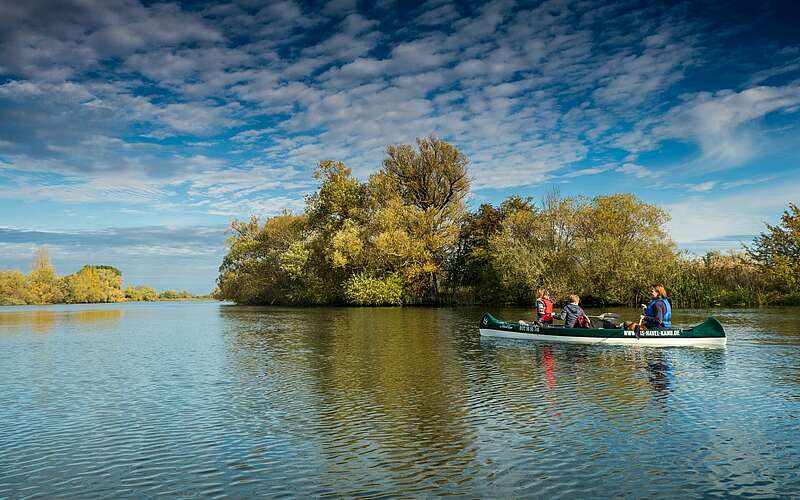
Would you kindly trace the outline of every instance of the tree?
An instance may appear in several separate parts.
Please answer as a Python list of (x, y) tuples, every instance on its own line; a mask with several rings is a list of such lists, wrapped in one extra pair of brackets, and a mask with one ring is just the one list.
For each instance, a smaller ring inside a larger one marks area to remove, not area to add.
[(392, 181), (393, 185), (406, 204), (413, 206), (424, 212), (432, 211), (438, 224), (457, 221), (463, 216), (464, 206), (463, 201), (469, 189), (469, 180), (467, 176), (468, 159), (452, 145), (431, 136), (426, 138), (417, 139), (417, 151), (410, 145), (391, 145), (387, 147), (387, 158), (384, 160), (382, 174)]
[(47, 304), (58, 303), (63, 300), (63, 294), (62, 285), (56, 274), (46, 247), (40, 247), (35, 251), (33, 261), (31, 274), (27, 278), (27, 287), (29, 292), (28, 299), (29, 303), (34, 304)]
[(291, 303), (295, 304), (352, 303), (369, 305), (481, 301), (486, 302), (532, 303), (536, 288), (547, 287), (559, 301), (576, 292), (592, 304), (639, 304), (653, 282), (662, 282), (677, 293), (676, 305), (789, 303), (800, 298), (789, 293), (800, 285), (800, 209), (791, 204), (779, 224), (757, 238), (748, 256), (708, 254), (703, 260), (679, 253), (664, 229), (669, 214), (627, 193), (594, 197), (561, 197), (554, 191), (537, 204), (525, 197), (511, 196), (497, 207), (484, 203), (474, 214), (467, 211), (464, 200), (469, 188), (466, 157), (452, 145), (433, 137), (418, 139), (415, 145), (389, 145), (381, 169), (362, 183), (342, 161), (321, 160), (314, 174), (320, 185), (307, 199), (303, 215), (284, 213), (264, 220), (234, 221), (226, 255), (221, 266), (215, 298), (253, 304)]
[(136, 286), (134, 287), (127, 287), (124, 292), (126, 300), (133, 301), (154, 301), (158, 300), (158, 295), (154, 289), (149, 287), (141, 286)]
[(767, 224), (767, 230), (755, 238), (752, 246), (746, 248), (749, 255), (763, 268), (770, 280), (783, 292), (789, 292), (797, 289), (800, 285), (800, 209), (795, 203), (790, 203), (789, 208), (785, 210), (778, 225)]
[(561, 198), (554, 192), (545, 197), (540, 209), (519, 199), (506, 200), (501, 228), (490, 240), (491, 267), (496, 271), (506, 299), (513, 302), (531, 302), (535, 288), (546, 287), (557, 297), (562, 298), (571, 293), (576, 293), (601, 303), (637, 303), (644, 289), (653, 282), (665, 279), (665, 268), (675, 260), (674, 247), (662, 228), (668, 217), (663, 210), (639, 201), (635, 196), (627, 194), (595, 197), (592, 201), (581, 198)]
[(7, 271), (0, 271), (0, 305), (23, 305), (27, 303), (29, 299), (26, 278), (24, 274), (18, 271), (9, 270)]
[(461, 223), (466, 213), (464, 199), (469, 189), (467, 171), (468, 159), (454, 146), (434, 137), (417, 139), (417, 150), (410, 145), (391, 145), (387, 147), (387, 157), (380, 172), (370, 177), (369, 186), (376, 223), (375, 244), (388, 256), (395, 256), (406, 261), (405, 274), (410, 284), (417, 286), (425, 301), (439, 301), (439, 277), (446, 269), (446, 265), (458, 239)]
[(353, 177), (351, 169), (341, 162), (327, 160), (319, 163), (314, 175), (320, 182), (319, 190), (306, 198), (306, 221), (307, 237), (293, 245), (283, 261), (284, 269), (297, 279), (305, 272), (313, 272), (325, 285), (329, 290), (335, 291), (338, 299), (343, 299), (341, 293), (343, 283), (354, 273), (365, 268), (364, 239), (366, 197), (367, 193), (366, 186)]
[(513, 198), (506, 200), (501, 207), (505, 214), (501, 231), (490, 239), (490, 253), (493, 267), (499, 275), (499, 284), (504, 288), (503, 295), (507, 301), (529, 303), (535, 299), (535, 290), (540, 287), (547, 287), (554, 296), (562, 297), (575, 292), (579, 272), (578, 231), (578, 214), (586, 205), (585, 199), (561, 198), (554, 192), (545, 197), (540, 208), (535, 206), (528, 200)]
[(580, 244), (580, 279), (581, 289), (577, 291), (602, 303), (626, 303), (635, 304), (644, 299), (645, 290), (655, 282), (668, 280), (663, 270), (675, 257), (674, 244), (664, 230), (664, 226), (669, 219), (667, 212), (655, 206), (644, 203), (631, 194), (617, 194), (597, 197), (580, 211), (577, 231)]
[(448, 283), (451, 287), (451, 294), (462, 292), (469, 293), (479, 301), (484, 302), (502, 301), (496, 294), (498, 282), (498, 276), (491, 264), (492, 260), (491, 256), (490, 243), (491, 237), (500, 231), (506, 214), (502, 209), (496, 208), (490, 204), (482, 204), (475, 214), (467, 214), (462, 223), (457, 244), (452, 256), (448, 271)]
[(246, 222), (234, 221), (231, 228), (236, 232), (228, 241), (229, 250), (222, 263), (218, 280), (219, 298), (246, 304), (302, 303), (328, 303), (337, 292), (326, 287), (320, 278), (309, 265), (309, 254), (306, 250), (307, 217), (285, 213), (267, 219), (262, 227), (255, 216)]
[(172, 300), (189, 299), (194, 298), (193, 294), (185, 290), (180, 291), (170, 290), (166, 290), (158, 293), (157, 298), (164, 300)]
[(125, 292), (121, 290), (122, 276), (119, 270), (111, 266), (101, 266), (85, 265), (76, 273), (65, 277), (66, 287), (66, 302), (71, 303), (86, 303), (119, 302), (125, 300)]

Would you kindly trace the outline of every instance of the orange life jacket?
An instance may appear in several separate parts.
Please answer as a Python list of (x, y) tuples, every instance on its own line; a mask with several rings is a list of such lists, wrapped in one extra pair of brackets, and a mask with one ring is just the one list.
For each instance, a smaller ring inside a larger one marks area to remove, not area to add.
[(552, 314), (554, 305), (553, 302), (546, 298), (539, 299), (544, 305), (544, 314), (538, 317), (538, 321), (551, 323), (553, 322), (553, 318)]

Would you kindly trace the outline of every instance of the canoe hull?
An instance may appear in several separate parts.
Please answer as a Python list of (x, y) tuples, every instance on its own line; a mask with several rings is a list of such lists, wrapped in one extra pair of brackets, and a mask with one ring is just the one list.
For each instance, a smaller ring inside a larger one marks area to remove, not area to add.
[(716, 319), (711, 318), (693, 328), (662, 330), (648, 330), (637, 333), (631, 330), (617, 329), (591, 329), (552, 327), (541, 327), (529, 324), (523, 325), (501, 321), (487, 313), (481, 321), (479, 329), (481, 337), (493, 337), (523, 340), (588, 344), (637, 345), (659, 347), (680, 346), (718, 347), (726, 345), (727, 338), (722, 327)]
[(659, 347), (676, 346), (708, 346), (713, 347), (726, 345), (726, 338), (687, 338), (683, 339), (675, 338), (652, 338), (642, 337), (638, 338), (598, 337), (581, 337), (565, 335), (532, 334), (526, 333), (502, 331), (487, 329), (480, 329), (480, 336), (485, 337), (492, 337), (525, 340), (587, 344), (636, 345)]

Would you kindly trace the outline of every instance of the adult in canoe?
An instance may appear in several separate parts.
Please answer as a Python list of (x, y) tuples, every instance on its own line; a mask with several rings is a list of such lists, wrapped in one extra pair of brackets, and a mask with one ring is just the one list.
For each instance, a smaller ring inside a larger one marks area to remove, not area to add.
[(564, 328), (584, 328), (589, 327), (590, 322), (583, 309), (579, 305), (580, 297), (574, 294), (569, 296), (570, 301), (571, 302), (565, 305), (561, 313), (552, 315), (554, 319), (564, 320)]
[(671, 306), (664, 285), (652, 285), (650, 292), (651, 300), (647, 306), (643, 305), (644, 311), (640, 321), (649, 328), (659, 329), (671, 328)]
[(549, 325), (553, 323), (553, 309), (554, 305), (546, 289), (544, 287), (537, 290), (536, 308), (537, 320), (542, 324)]

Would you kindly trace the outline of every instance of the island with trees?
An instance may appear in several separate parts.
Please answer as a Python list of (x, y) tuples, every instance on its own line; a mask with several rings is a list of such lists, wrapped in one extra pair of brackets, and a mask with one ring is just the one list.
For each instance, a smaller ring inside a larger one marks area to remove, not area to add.
[(159, 292), (152, 288), (143, 286), (132, 286), (122, 289), (123, 280), (121, 271), (113, 266), (103, 265), (85, 265), (77, 272), (64, 276), (57, 275), (46, 248), (40, 248), (35, 252), (31, 271), (27, 276), (19, 271), (10, 270), (0, 271), (0, 305), (37, 305), (67, 303), (101, 303), (135, 301), (181, 300), (205, 298), (209, 297), (196, 296), (186, 291), (177, 292), (170, 290)]
[(495, 303), (531, 304), (535, 289), (546, 286), (558, 297), (577, 292), (586, 303), (601, 305), (637, 305), (643, 300), (650, 283), (667, 283), (676, 306), (800, 304), (800, 209), (791, 203), (778, 225), (770, 226), (748, 246), (728, 254), (712, 252), (698, 259), (678, 250), (665, 229), (669, 213), (628, 193), (593, 197), (561, 197), (554, 191), (539, 201), (512, 195), (497, 206), (484, 203), (471, 212), (466, 203), (470, 185), (466, 157), (454, 146), (435, 137), (425, 137), (413, 145), (389, 145), (381, 169), (364, 181), (357, 180), (345, 163), (327, 160), (319, 163), (315, 173), (320, 185), (307, 199), (302, 213), (285, 212), (268, 218), (232, 222), (233, 235), (228, 242), (228, 251), (221, 266), (216, 297), (242, 304), (340, 304), (373, 305)]

